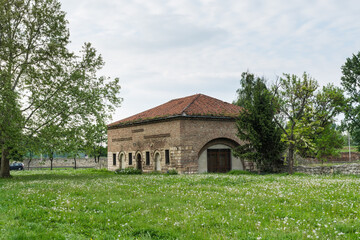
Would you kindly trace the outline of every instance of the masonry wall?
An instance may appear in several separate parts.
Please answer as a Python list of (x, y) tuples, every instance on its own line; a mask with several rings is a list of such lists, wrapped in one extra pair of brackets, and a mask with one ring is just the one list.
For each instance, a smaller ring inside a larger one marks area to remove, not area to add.
[(213, 144), (224, 144), (224, 139), (229, 139), (228, 143), (233, 144), (241, 144), (237, 136), (237, 128), (234, 120), (182, 120), (180, 126), (181, 138), (181, 142), (180, 149), (182, 162), (181, 166), (180, 171), (187, 173), (195, 173), (199, 172), (198, 160), (201, 154), (206, 148), (208, 143), (213, 142)]
[[(140, 153), (142, 158), (142, 168), (144, 172), (150, 172), (156, 170), (155, 161), (155, 156), (159, 153), (161, 166), (161, 171), (165, 172), (170, 169), (175, 169), (181, 173), (199, 173), (199, 158), (202, 152), (212, 145), (219, 144), (224, 144), (230, 147), (233, 147), (240, 143), (238, 138), (236, 125), (234, 120), (209, 120), (179, 119), (177, 120), (167, 121), (131, 126), (108, 130), (108, 170), (131, 167), (137, 168), (136, 156)], [(246, 166), (246, 162), (233, 158), (232, 165), (235, 169), (244, 169)], [(170, 164), (165, 164), (165, 150), (169, 150), (170, 156)], [(147, 166), (145, 161), (146, 152), (150, 153), (150, 164)], [(132, 153), (132, 164), (129, 166), (129, 153)], [(113, 163), (113, 157), (114, 153), (116, 160), (115, 166)]]
[[(115, 170), (119, 168), (137, 167), (136, 157), (140, 152), (142, 159), (142, 168), (144, 172), (150, 172), (155, 170), (155, 155), (159, 154), (160, 157), (161, 171), (166, 172), (167, 170), (176, 168), (180, 163), (180, 156), (177, 150), (180, 143), (180, 120), (173, 120), (175, 121), (170, 121), (151, 123), (108, 130), (108, 170)], [(169, 150), (170, 156), (170, 164), (165, 164), (165, 150)], [(149, 152), (150, 158), (150, 164), (146, 166), (146, 152)], [(129, 153), (132, 153), (132, 165), (129, 165)], [(116, 154), (116, 165), (113, 165), (113, 154)], [(124, 158), (123, 165), (122, 167), (119, 158)]]
[(314, 167), (306, 166), (298, 166), (294, 167), (294, 171), (309, 174), (356, 174), (360, 174), (360, 164), (356, 163), (352, 163), (354, 164), (348, 164), (329, 166), (318, 166)]

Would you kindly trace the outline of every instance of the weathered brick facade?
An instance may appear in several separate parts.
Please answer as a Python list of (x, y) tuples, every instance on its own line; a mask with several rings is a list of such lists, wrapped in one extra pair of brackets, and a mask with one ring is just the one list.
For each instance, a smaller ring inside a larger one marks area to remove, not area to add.
[[(180, 118), (180, 119), (150, 123), (132, 126), (127, 126), (108, 130), (108, 166), (109, 170), (114, 170), (120, 168), (132, 167), (137, 168), (137, 155), (141, 154), (142, 166), (143, 171), (148, 172), (155, 170), (155, 154), (160, 154), (161, 171), (165, 172), (170, 169), (175, 169), (180, 172), (193, 173), (199, 172), (198, 165), (199, 156), (209, 147), (220, 144), (225, 145), (231, 148), (240, 143), (236, 135), (237, 131), (235, 123), (235, 120), (221, 119), (209, 120)], [(169, 150), (170, 156), (170, 164), (165, 164), (165, 150)], [(150, 153), (150, 160), (149, 165), (146, 165), (146, 152)], [(132, 165), (129, 165), (129, 153), (132, 153)], [(116, 154), (116, 165), (113, 165), (113, 154)], [(121, 167), (120, 155), (125, 158)]]
[[(174, 100), (158, 107), (139, 114), (141, 118), (136, 115), (127, 119), (108, 125), (108, 169), (113, 170), (130, 167), (139, 168), (145, 172), (158, 171), (165, 172), (171, 169), (175, 169), (181, 173), (195, 173), (207, 171), (207, 149), (230, 149), (240, 144), (239, 140), (236, 135), (237, 131), (235, 120), (235, 116), (239, 113), (239, 109), (230, 104), (202, 95), (195, 95), (186, 98)], [(235, 158), (231, 153), (230, 159), (231, 169), (244, 169), (245, 163)], [(172, 111), (170, 115), (165, 115), (167, 110)], [(175, 108), (177, 108), (181, 111), (173, 113)], [(205, 116), (204, 113), (213, 113)], [(233, 115), (229, 116), (230, 111)], [(158, 113), (161, 109), (161, 115)], [(216, 109), (217, 113), (213, 114)]]

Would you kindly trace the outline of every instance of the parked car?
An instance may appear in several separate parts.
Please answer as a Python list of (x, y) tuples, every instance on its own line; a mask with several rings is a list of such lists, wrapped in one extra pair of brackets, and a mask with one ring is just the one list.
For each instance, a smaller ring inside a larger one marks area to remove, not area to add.
[(10, 170), (24, 170), (24, 164), (23, 163), (19, 163), (15, 162), (15, 163), (10, 164)]

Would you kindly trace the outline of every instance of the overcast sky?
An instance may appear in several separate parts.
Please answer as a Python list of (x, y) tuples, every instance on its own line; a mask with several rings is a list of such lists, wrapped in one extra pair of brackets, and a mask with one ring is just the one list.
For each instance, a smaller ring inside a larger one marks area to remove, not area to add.
[(269, 1), (251, 0), (168, 0), (60, 0), (63, 9), (67, 14), (72, 42), (71, 49), (78, 52), (84, 42), (91, 42), (103, 57), (106, 64), (100, 75), (120, 78), (122, 89), (120, 95), (124, 100), (121, 107), (113, 114), (113, 122), (159, 105), (175, 98), (201, 93), (229, 102), (235, 101), (241, 73), (248, 70), (257, 75), (266, 77), (271, 82), (284, 73), (302, 74), (305, 70), (322, 85), (330, 83), (340, 86), (341, 68), (347, 58), (360, 50), (360, 0), (273, 0)]

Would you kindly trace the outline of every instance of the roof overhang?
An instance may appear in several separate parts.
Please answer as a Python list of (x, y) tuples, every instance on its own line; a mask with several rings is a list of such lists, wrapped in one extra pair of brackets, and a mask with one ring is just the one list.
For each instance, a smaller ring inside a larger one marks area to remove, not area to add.
[(125, 122), (114, 125), (107, 125), (107, 130), (114, 129), (123, 128), (132, 126), (136, 126), (140, 125), (149, 124), (157, 122), (163, 122), (177, 120), (197, 120), (218, 121), (236, 121), (236, 117), (228, 116), (218, 116), (204, 115), (200, 116), (192, 115), (176, 115), (172, 116), (162, 117), (157, 118), (147, 119), (138, 120), (129, 122)]

